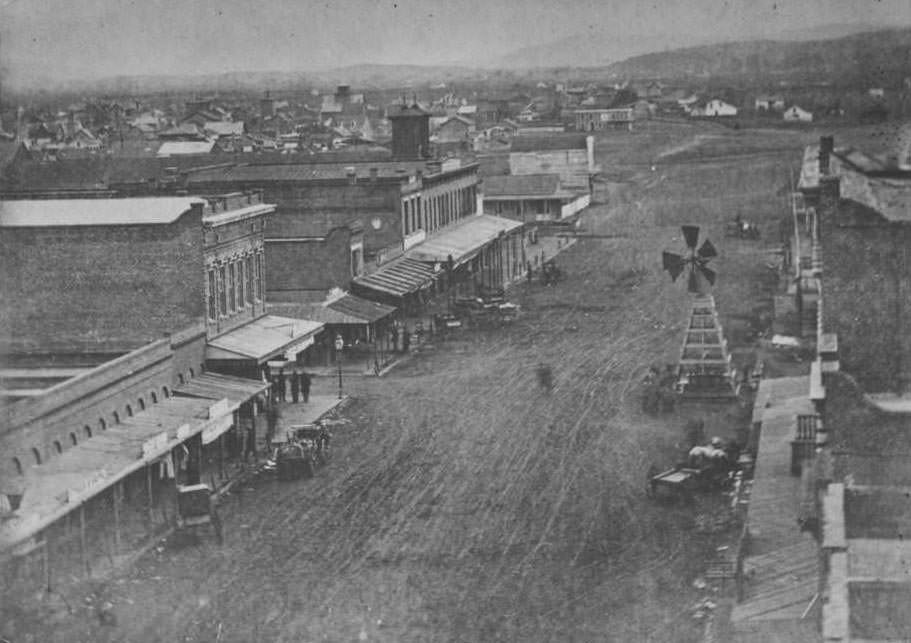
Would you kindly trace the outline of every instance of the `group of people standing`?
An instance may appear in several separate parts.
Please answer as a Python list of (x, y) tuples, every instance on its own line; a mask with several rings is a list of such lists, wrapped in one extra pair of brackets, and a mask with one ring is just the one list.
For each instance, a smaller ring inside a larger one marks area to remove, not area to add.
[(312, 378), (310, 374), (299, 368), (295, 367), (286, 374), (285, 369), (279, 369), (277, 373), (271, 374), (270, 378), (271, 382), (272, 397), (274, 402), (287, 402), (288, 388), (290, 384), (290, 394), (292, 403), (297, 403), (302, 400), (306, 404), (309, 400)]

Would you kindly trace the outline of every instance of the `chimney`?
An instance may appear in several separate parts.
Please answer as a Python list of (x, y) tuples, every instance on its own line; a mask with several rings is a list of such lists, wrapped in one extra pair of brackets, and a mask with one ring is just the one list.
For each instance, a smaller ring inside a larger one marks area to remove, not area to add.
[(831, 155), (834, 150), (834, 140), (833, 136), (830, 135), (826, 136), (821, 136), (819, 142), (819, 171), (821, 175), (829, 173), (830, 167), (830, 159)]

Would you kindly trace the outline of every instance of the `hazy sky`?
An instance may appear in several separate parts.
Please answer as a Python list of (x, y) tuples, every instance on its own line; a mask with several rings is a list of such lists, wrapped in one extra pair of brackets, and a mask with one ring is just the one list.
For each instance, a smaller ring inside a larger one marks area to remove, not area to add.
[(627, 37), (631, 34), (691, 34), (696, 41), (737, 39), (820, 25), (850, 23), (911, 25), (911, 0), (656, 0), (439, 0), (265, 0), (0, 0), (0, 62), (8, 80), (18, 84), (30, 77), (92, 78), (122, 74), (162, 74), (205, 73), (238, 70), (313, 70), (362, 62), (430, 64), (477, 60), (586, 31)]

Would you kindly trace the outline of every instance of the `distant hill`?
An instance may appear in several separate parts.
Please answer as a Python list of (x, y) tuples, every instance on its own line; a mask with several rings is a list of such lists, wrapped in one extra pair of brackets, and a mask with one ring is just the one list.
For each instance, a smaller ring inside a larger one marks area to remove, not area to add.
[(832, 82), (879, 84), (894, 84), (911, 73), (911, 29), (895, 29), (856, 34), (836, 39), (804, 41), (782, 41), (770, 40), (730, 43), (693, 47), (657, 53), (639, 55), (608, 66), (607, 71), (620, 76), (667, 78), (723, 76), (799, 78), (824, 80)]
[[(487, 68), (516, 69), (566, 67), (601, 67), (636, 56), (692, 47), (720, 44), (725, 38), (713, 37), (695, 37), (684, 32), (634, 34), (624, 30), (622, 25), (611, 26), (519, 49), (510, 53), (489, 59), (473, 60), (471, 64)], [(859, 23), (846, 24), (831, 24), (802, 29), (754, 34), (753, 38), (727, 38), (734, 42), (772, 40), (797, 42), (835, 39), (857, 34), (886, 29), (890, 26)]]

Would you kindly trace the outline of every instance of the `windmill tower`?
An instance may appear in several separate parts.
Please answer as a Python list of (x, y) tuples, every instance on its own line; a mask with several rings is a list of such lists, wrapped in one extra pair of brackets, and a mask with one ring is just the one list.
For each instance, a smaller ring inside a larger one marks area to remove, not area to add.
[(692, 300), (690, 318), (686, 329), (677, 369), (677, 389), (683, 399), (722, 399), (735, 398), (738, 393), (736, 374), (718, 316), (714, 298), (708, 291), (715, 281), (716, 273), (706, 266), (718, 253), (708, 239), (697, 249), (699, 230), (698, 226), (683, 226), (682, 230), (688, 250), (687, 256), (663, 252), (663, 265), (674, 281), (684, 272), (688, 272), (688, 291), (696, 296)]

